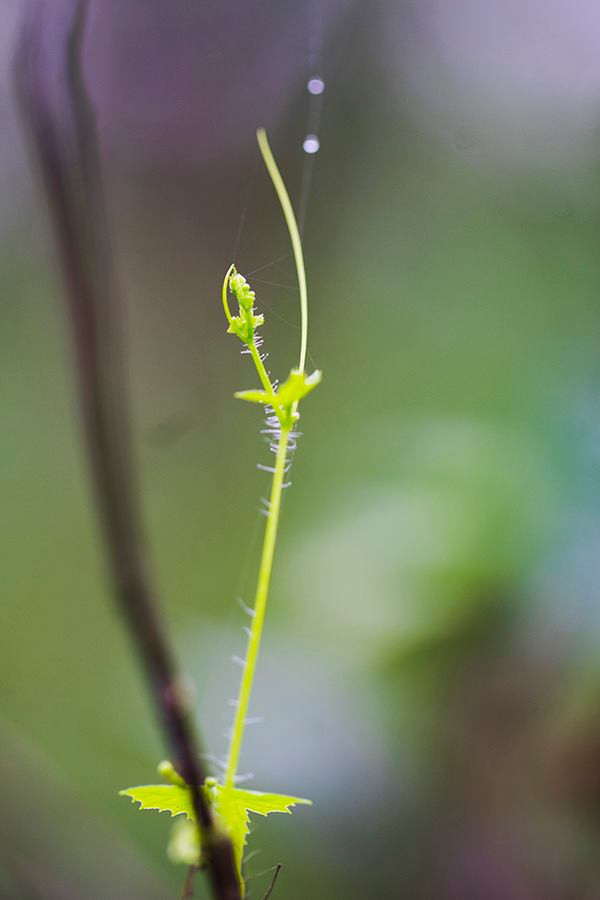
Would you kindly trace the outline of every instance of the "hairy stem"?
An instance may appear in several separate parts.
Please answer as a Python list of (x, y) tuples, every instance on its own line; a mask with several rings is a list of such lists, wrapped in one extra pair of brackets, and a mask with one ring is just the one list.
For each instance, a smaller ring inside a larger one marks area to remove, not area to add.
[(263, 629), (274, 557), (280, 512), (288, 442), (291, 428), (281, 428), (277, 451), (269, 504), (269, 509), (262, 550), (250, 633), (244, 669), (241, 682), (226, 769), (225, 787), (233, 787), (240, 756), (246, 719)]
[(252, 342), (249, 346), (250, 353), (253, 360), (263, 387), (265, 391), (273, 393), (273, 388), (268, 374), (264, 365), (264, 363), (254, 342)]

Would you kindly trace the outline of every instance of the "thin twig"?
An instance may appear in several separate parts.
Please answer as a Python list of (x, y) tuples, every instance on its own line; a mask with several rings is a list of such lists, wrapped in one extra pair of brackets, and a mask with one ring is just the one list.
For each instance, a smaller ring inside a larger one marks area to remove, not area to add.
[(199, 867), (196, 865), (191, 865), (189, 868), (184, 885), (183, 892), (181, 896), (181, 900), (188, 900), (194, 896), (194, 879)]
[(92, 481), (116, 597), (144, 667), (153, 700), (178, 771), (189, 785), (214, 896), (220, 900), (239, 900), (240, 893), (231, 844), (218, 830), (201, 788), (205, 778), (163, 623), (157, 614), (155, 596), (148, 574), (130, 438), (124, 358), (119, 330), (120, 303), (108, 233), (93, 112), (81, 76), (81, 44), (86, 3), (72, 2), (60, 54), (59, 115), (50, 100), (49, 87), (52, 71), (45, 63), (42, 42), (45, 6), (41, 0), (32, 0), (25, 16), (16, 58), (18, 95), (47, 196), (65, 278), (67, 308), (71, 322), (80, 410)]
[(267, 900), (272, 894), (279, 876), (280, 872), (282, 868), (282, 864), (276, 864), (275, 871), (271, 883), (267, 891), (263, 896), (262, 900)]

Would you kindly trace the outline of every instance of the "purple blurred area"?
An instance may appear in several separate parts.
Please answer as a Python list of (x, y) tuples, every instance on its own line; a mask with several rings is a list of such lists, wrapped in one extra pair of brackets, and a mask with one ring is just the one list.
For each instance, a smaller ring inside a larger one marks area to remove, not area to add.
[(473, 158), (491, 158), (568, 166), (594, 155), (600, 120), (600, 10), (594, 0), (574, 4), (561, 0), (460, 0), (450, 3), (440, 0), (409, 0), (403, 4), (390, 5), (390, 27), (386, 34), (386, 47), (398, 76), (396, 83), (399, 96), (407, 101), (422, 127), (433, 129), (447, 141), (455, 142)]
[(239, 158), (253, 146), (257, 122), (273, 130), (288, 111), (291, 99), (299, 96), (309, 75), (318, 74), (309, 68), (315, 32), (319, 45), (329, 41), (332, 30), (350, 7), (350, 0), (326, 0), (316, 3), (282, 4), (269, 0), (253, 3), (226, 0), (220, 3), (191, 3), (181, 0), (171, 3), (166, 17), (164, 3), (155, 0), (124, 3), (111, 0), (93, 5), (89, 31), (95, 36), (86, 48), (87, 71), (111, 150), (139, 164), (196, 164)]

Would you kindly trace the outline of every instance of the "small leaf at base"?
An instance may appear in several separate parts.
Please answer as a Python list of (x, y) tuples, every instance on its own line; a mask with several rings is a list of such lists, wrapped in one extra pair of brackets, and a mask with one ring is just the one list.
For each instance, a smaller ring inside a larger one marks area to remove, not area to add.
[(130, 797), (133, 802), (139, 802), (141, 809), (156, 810), (160, 812), (167, 811), (173, 817), (184, 813), (190, 821), (195, 821), (190, 790), (186, 787), (182, 787), (172, 784), (170, 785), (148, 785), (129, 788), (120, 791), (118, 795)]

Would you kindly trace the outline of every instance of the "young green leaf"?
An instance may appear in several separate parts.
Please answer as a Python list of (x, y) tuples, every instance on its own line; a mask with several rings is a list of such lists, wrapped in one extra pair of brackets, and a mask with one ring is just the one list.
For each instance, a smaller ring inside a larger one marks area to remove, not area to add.
[[(241, 871), (244, 849), (250, 829), (249, 812), (265, 816), (273, 812), (290, 813), (292, 807), (299, 804), (312, 805), (310, 800), (286, 795), (246, 790), (220, 784), (213, 778), (207, 778), (203, 787), (207, 799), (214, 811), (222, 828), (226, 831), (232, 843), (237, 873), (243, 885)], [(158, 769), (171, 783), (167, 785), (151, 785), (132, 787), (119, 792), (120, 796), (126, 796), (139, 803), (142, 810), (168, 811), (172, 817), (182, 815), (192, 824), (195, 820), (191, 793), (174, 768), (168, 761), (163, 761)], [(200, 862), (200, 848), (196, 830), (185, 826), (185, 819), (173, 834), (168, 850), (170, 858), (191, 864)]]
[(149, 810), (168, 811), (173, 817), (184, 813), (190, 821), (194, 821), (194, 815), (191, 794), (188, 788), (172, 784), (168, 785), (149, 785), (133, 787), (119, 791), (119, 796), (129, 796), (133, 802), (139, 802), (141, 810)]
[(272, 406), (283, 428), (290, 428), (299, 417), (296, 410), (300, 400), (314, 389), (321, 382), (322, 374), (318, 369), (308, 376), (298, 370), (292, 370), (288, 378), (276, 391), (260, 390), (254, 389), (236, 392), (234, 396), (245, 401)]
[(305, 372), (293, 369), (285, 382), (279, 388), (276, 395), (279, 403), (283, 408), (290, 407), (293, 403), (297, 403), (301, 399), (318, 386), (322, 379), (322, 371), (316, 370), (308, 377)]
[(238, 802), (243, 804), (246, 810), (255, 813), (266, 816), (273, 812), (291, 813), (291, 807), (298, 805), (312, 805), (312, 801), (302, 798), (279, 794), (245, 790), (235, 789), (236, 798)]
[(299, 804), (305, 804), (312, 805), (311, 801), (295, 797), (270, 793), (242, 790), (232, 787), (217, 784), (208, 790), (212, 792), (214, 808), (228, 834), (233, 846), (237, 870), (241, 881), (241, 868), (244, 848), (250, 828), (248, 812), (251, 812), (266, 816), (273, 812), (291, 813), (290, 807)]
[(243, 878), (241, 872), (244, 849), (250, 829), (248, 812), (243, 805), (238, 802), (236, 788), (225, 788), (221, 785), (216, 785), (214, 789), (214, 809), (227, 832), (232, 844), (236, 867), (241, 883)]
[(259, 390), (252, 389), (250, 390), (239, 391), (234, 394), (235, 398), (251, 402), (263, 404), (268, 404), (272, 405), (277, 403), (276, 396), (275, 394), (269, 394), (268, 392)]

